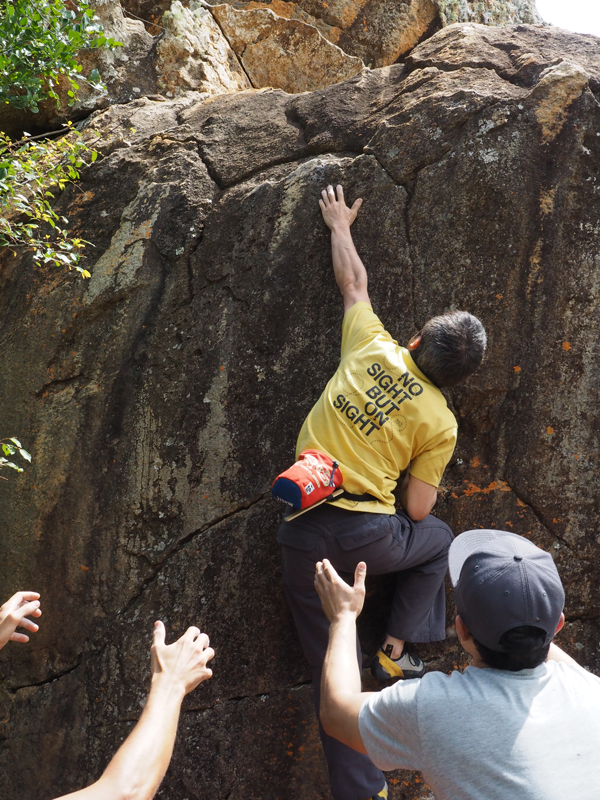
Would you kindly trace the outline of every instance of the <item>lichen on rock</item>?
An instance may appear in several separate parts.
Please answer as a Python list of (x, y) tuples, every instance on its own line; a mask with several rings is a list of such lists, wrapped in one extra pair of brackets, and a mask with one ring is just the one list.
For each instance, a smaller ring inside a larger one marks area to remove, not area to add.
[(365, 66), (360, 59), (349, 55), (323, 37), (318, 29), (299, 20), (279, 17), (267, 8), (244, 10), (239, 11), (226, 4), (212, 6), (212, 12), (232, 48), (239, 58), (254, 88), (273, 87), (292, 93), (315, 90), (344, 80), (361, 71)]
[(156, 63), (157, 83), (160, 90), (171, 96), (190, 89), (211, 94), (234, 92), (250, 88), (251, 84), (210, 11), (195, 2), (188, 8), (183, 6), (180, 0), (175, 0), (162, 17), (164, 33), (157, 45), (157, 59)]
[(459, 22), (474, 22), (489, 25), (511, 25), (520, 23), (531, 24), (539, 24), (543, 21), (536, 9), (535, 0), (494, 0), (494, 2), (487, 2), (480, 0), (432, 0), (439, 10), (443, 26)]

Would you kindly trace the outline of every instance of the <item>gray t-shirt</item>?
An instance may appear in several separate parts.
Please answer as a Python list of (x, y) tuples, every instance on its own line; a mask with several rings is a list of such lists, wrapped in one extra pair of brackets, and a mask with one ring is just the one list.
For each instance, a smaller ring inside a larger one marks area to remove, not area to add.
[(550, 661), (532, 670), (515, 672), (468, 667), (463, 674), (455, 670), (450, 676), (439, 672), (428, 673), (422, 679), (400, 682), (366, 698), (359, 713), (359, 728), (367, 753), (376, 766), (383, 770), (402, 768), (420, 771), (438, 800), (597, 800), (600, 796), (600, 679), (581, 668), (562, 663)]

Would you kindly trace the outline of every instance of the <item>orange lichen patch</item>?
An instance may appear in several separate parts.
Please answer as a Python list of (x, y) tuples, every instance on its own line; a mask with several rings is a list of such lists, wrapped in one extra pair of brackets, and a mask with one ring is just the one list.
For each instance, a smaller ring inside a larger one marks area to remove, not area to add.
[(223, 370), (225, 370), (225, 366), (221, 366), (220, 368), (221, 372)]
[(468, 485), (464, 493), (465, 496), (472, 496), (476, 494), (482, 494), (487, 495), (494, 491), (510, 492), (511, 490), (506, 481), (499, 480), (497, 481), (492, 481), (486, 488), (481, 488), (472, 483), (465, 481)]
[(94, 193), (91, 191), (86, 191), (77, 195), (72, 198), (69, 203), (70, 206), (79, 205), (84, 204), (82, 203), (88, 202), (94, 197)]
[(497, 293), (496, 298), (500, 300), (501, 298), (502, 300), (503, 296), (502, 294), (498, 294)]
[(548, 435), (552, 435), (554, 433), (554, 429), (550, 426), (548, 426), (546, 432)]
[(530, 258), (530, 262), (531, 270), (528, 279), (527, 294), (529, 296), (535, 284), (539, 283), (541, 279), (540, 274), (542, 259), (542, 255), (543, 243), (541, 239), (537, 241), (537, 242)]
[(505, 521), (505, 524), (510, 525), (508, 526), (513, 527), (513, 525), (512, 521)]
[(527, 507), (526, 503), (525, 503), (519, 499), (517, 499), (517, 506), (522, 507), (520, 508), (525, 508)]
[(571, 456), (577, 460), (579, 460), (579, 456), (575, 454), (571, 454), (573, 455)]
[[(136, 238), (143, 239), (149, 239), (151, 236), (153, 224), (152, 221), (148, 220), (140, 224), (140, 225), (136, 232)], [(134, 239), (131, 243), (133, 243)]]
[(562, 347), (565, 351), (570, 351), (568, 350), (572, 349), (570, 343), (568, 342), (563, 342)]
[(85, 571), (89, 571), (89, 567), (82, 565), (81, 566), (81, 570)]
[(470, 463), (472, 467), (479, 467), (481, 462), (478, 456), (475, 456), (471, 461)]
[(517, 373), (521, 372), (522, 371), (520, 366), (513, 366), (513, 371)]
[(563, 518), (553, 518), (552, 522), (554, 523), (552, 524), (557, 524), (561, 522), (563, 522)]

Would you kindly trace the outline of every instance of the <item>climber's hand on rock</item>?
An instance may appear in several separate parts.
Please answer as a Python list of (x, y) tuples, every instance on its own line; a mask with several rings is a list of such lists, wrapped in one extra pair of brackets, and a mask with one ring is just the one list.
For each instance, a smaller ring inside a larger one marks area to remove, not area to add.
[(40, 617), (42, 613), (39, 600), (40, 595), (36, 592), (20, 591), (15, 594), (0, 607), (0, 649), (6, 645), (8, 641), (28, 642), (30, 637), (25, 634), (16, 632), (17, 627), (23, 628), (33, 633), (37, 632), (40, 626), (26, 617), (31, 616)]
[(330, 623), (342, 617), (349, 615), (356, 619), (362, 610), (365, 596), (365, 588), (366, 566), (365, 562), (359, 562), (355, 570), (354, 585), (350, 586), (340, 577), (329, 560), (325, 559), (316, 564), (314, 582), (315, 588), (319, 596), (323, 610)]
[(214, 651), (209, 646), (209, 637), (196, 627), (190, 627), (177, 641), (170, 645), (165, 644), (165, 625), (160, 621), (156, 621), (154, 631), (154, 639), (151, 651), (152, 665), (152, 683), (167, 682), (186, 695), (202, 682), (212, 676), (212, 670), (205, 665), (214, 657)]
[(331, 230), (343, 227), (350, 227), (356, 218), (358, 212), (363, 202), (361, 198), (357, 199), (349, 209), (345, 202), (342, 185), (338, 185), (335, 193), (333, 186), (330, 185), (321, 192), (322, 198), (319, 203), (323, 216), (324, 221)]

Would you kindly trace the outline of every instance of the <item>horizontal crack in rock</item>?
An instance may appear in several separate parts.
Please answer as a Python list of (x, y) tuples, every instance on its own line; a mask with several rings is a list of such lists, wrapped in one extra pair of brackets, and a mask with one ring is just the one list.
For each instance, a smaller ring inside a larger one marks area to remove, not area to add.
[(53, 674), (41, 681), (35, 683), (27, 684), (11, 688), (7, 686), (7, 691), (11, 694), (15, 694), (23, 689), (40, 687), (54, 682), (68, 675), (77, 669), (81, 664), (82, 659), (80, 657), (76, 664), (58, 673)]
[(203, 533), (232, 516), (240, 512), (248, 509), (257, 504), (271, 494), (269, 490), (250, 500), (240, 503), (233, 509), (209, 521), (197, 529), (188, 534), (178, 541), (174, 546), (156, 566), (153, 572), (141, 585), (138, 591), (135, 593), (121, 610), (116, 613), (118, 618), (127, 612), (156, 578), (164, 566), (172, 558), (184, 547), (197, 536)]
[(223, 699), (219, 698), (209, 705), (190, 709), (185, 709), (183, 713), (193, 714), (196, 713), (202, 713), (220, 706), (232, 703), (238, 703), (245, 700), (268, 699), (272, 697), (276, 697), (288, 692), (298, 691), (312, 685), (312, 681), (308, 680), (289, 687), (285, 687), (275, 690), (269, 690), (250, 695), (234, 696)]

